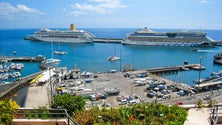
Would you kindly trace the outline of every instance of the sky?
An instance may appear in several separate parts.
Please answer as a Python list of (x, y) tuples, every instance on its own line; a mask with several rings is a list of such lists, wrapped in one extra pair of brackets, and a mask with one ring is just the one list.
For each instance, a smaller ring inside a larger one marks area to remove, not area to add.
[(0, 0), (0, 28), (69, 28), (69, 26), (72, 22), (78, 28), (141, 28), (146, 27), (150, 28), (171, 29), (222, 29), (222, 0)]

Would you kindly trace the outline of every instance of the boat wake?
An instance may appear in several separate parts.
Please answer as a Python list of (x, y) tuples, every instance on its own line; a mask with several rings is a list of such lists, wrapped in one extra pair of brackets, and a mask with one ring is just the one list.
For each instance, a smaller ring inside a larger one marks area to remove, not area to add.
[(197, 52), (209, 52), (216, 53), (220, 51), (210, 50), (197, 50)]

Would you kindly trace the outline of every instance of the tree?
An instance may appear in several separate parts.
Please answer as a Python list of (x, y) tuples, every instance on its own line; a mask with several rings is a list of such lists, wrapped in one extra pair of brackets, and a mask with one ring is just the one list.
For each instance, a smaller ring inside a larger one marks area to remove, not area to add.
[(13, 102), (10, 98), (10, 100), (4, 100), (0, 101), (0, 124), (6, 124), (6, 125), (11, 123), (14, 117), (14, 115), (19, 107), (19, 106), (14, 100)]
[(85, 102), (82, 96), (74, 96), (70, 94), (68, 94), (64, 93), (66, 94), (58, 95), (53, 98), (52, 105), (51, 107), (54, 108), (62, 108), (67, 110), (67, 111), (70, 115), (74, 112), (83, 110), (85, 105)]

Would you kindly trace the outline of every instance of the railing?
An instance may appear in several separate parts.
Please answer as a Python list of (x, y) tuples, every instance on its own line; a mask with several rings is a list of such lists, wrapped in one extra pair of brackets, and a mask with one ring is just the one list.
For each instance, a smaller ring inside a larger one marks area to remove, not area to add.
[(80, 125), (80, 124), (73, 120), (69, 115), (65, 109), (18, 109), (18, 111), (19, 112), (15, 113), (15, 119), (66, 119), (68, 125)]
[(219, 119), (219, 114), (221, 119), (222, 115), (222, 104), (217, 104), (213, 106), (211, 112), (210, 116), (211, 120), (211, 125), (216, 125), (217, 124)]

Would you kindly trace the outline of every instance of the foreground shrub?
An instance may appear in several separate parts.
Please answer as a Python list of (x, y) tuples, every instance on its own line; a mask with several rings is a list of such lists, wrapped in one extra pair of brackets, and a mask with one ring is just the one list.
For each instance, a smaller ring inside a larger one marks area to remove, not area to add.
[(61, 108), (66, 109), (69, 114), (72, 114), (72, 112), (75, 112), (79, 110), (83, 110), (84, 106), (85, 106), (85, 102), (82, 96), (74, 96), (70, 94), (68, 94), (64, 93), (66, 94), (58, 95), (53, 98), (52, 105), (51, 107), (54, 108)]
[(11, 100), (4, 100), (0, 101), (0, 124), (11, 124), (12, 121), (14, 117), (14, 115), (19, 107), (19, 105), (14, 101), (10, 99)]
[(104, 108), (100, 109), (97, 107), (95, 107), (91, 109), (80, 112), (74, 113), (74, 114), (73, 118), (80, 124), (95, 125), (105, 124), (110, 125), (108, 124), (136, 125), (183, 125), (186, 119), (187, 115), (188, 114), (186, 110), (175, 105), (168, 107), (167, 105), (150, 103), (142, 103), (144, 104), (133, 105), (129, 107), (124, 106), (117, 108), (106, 109)]

